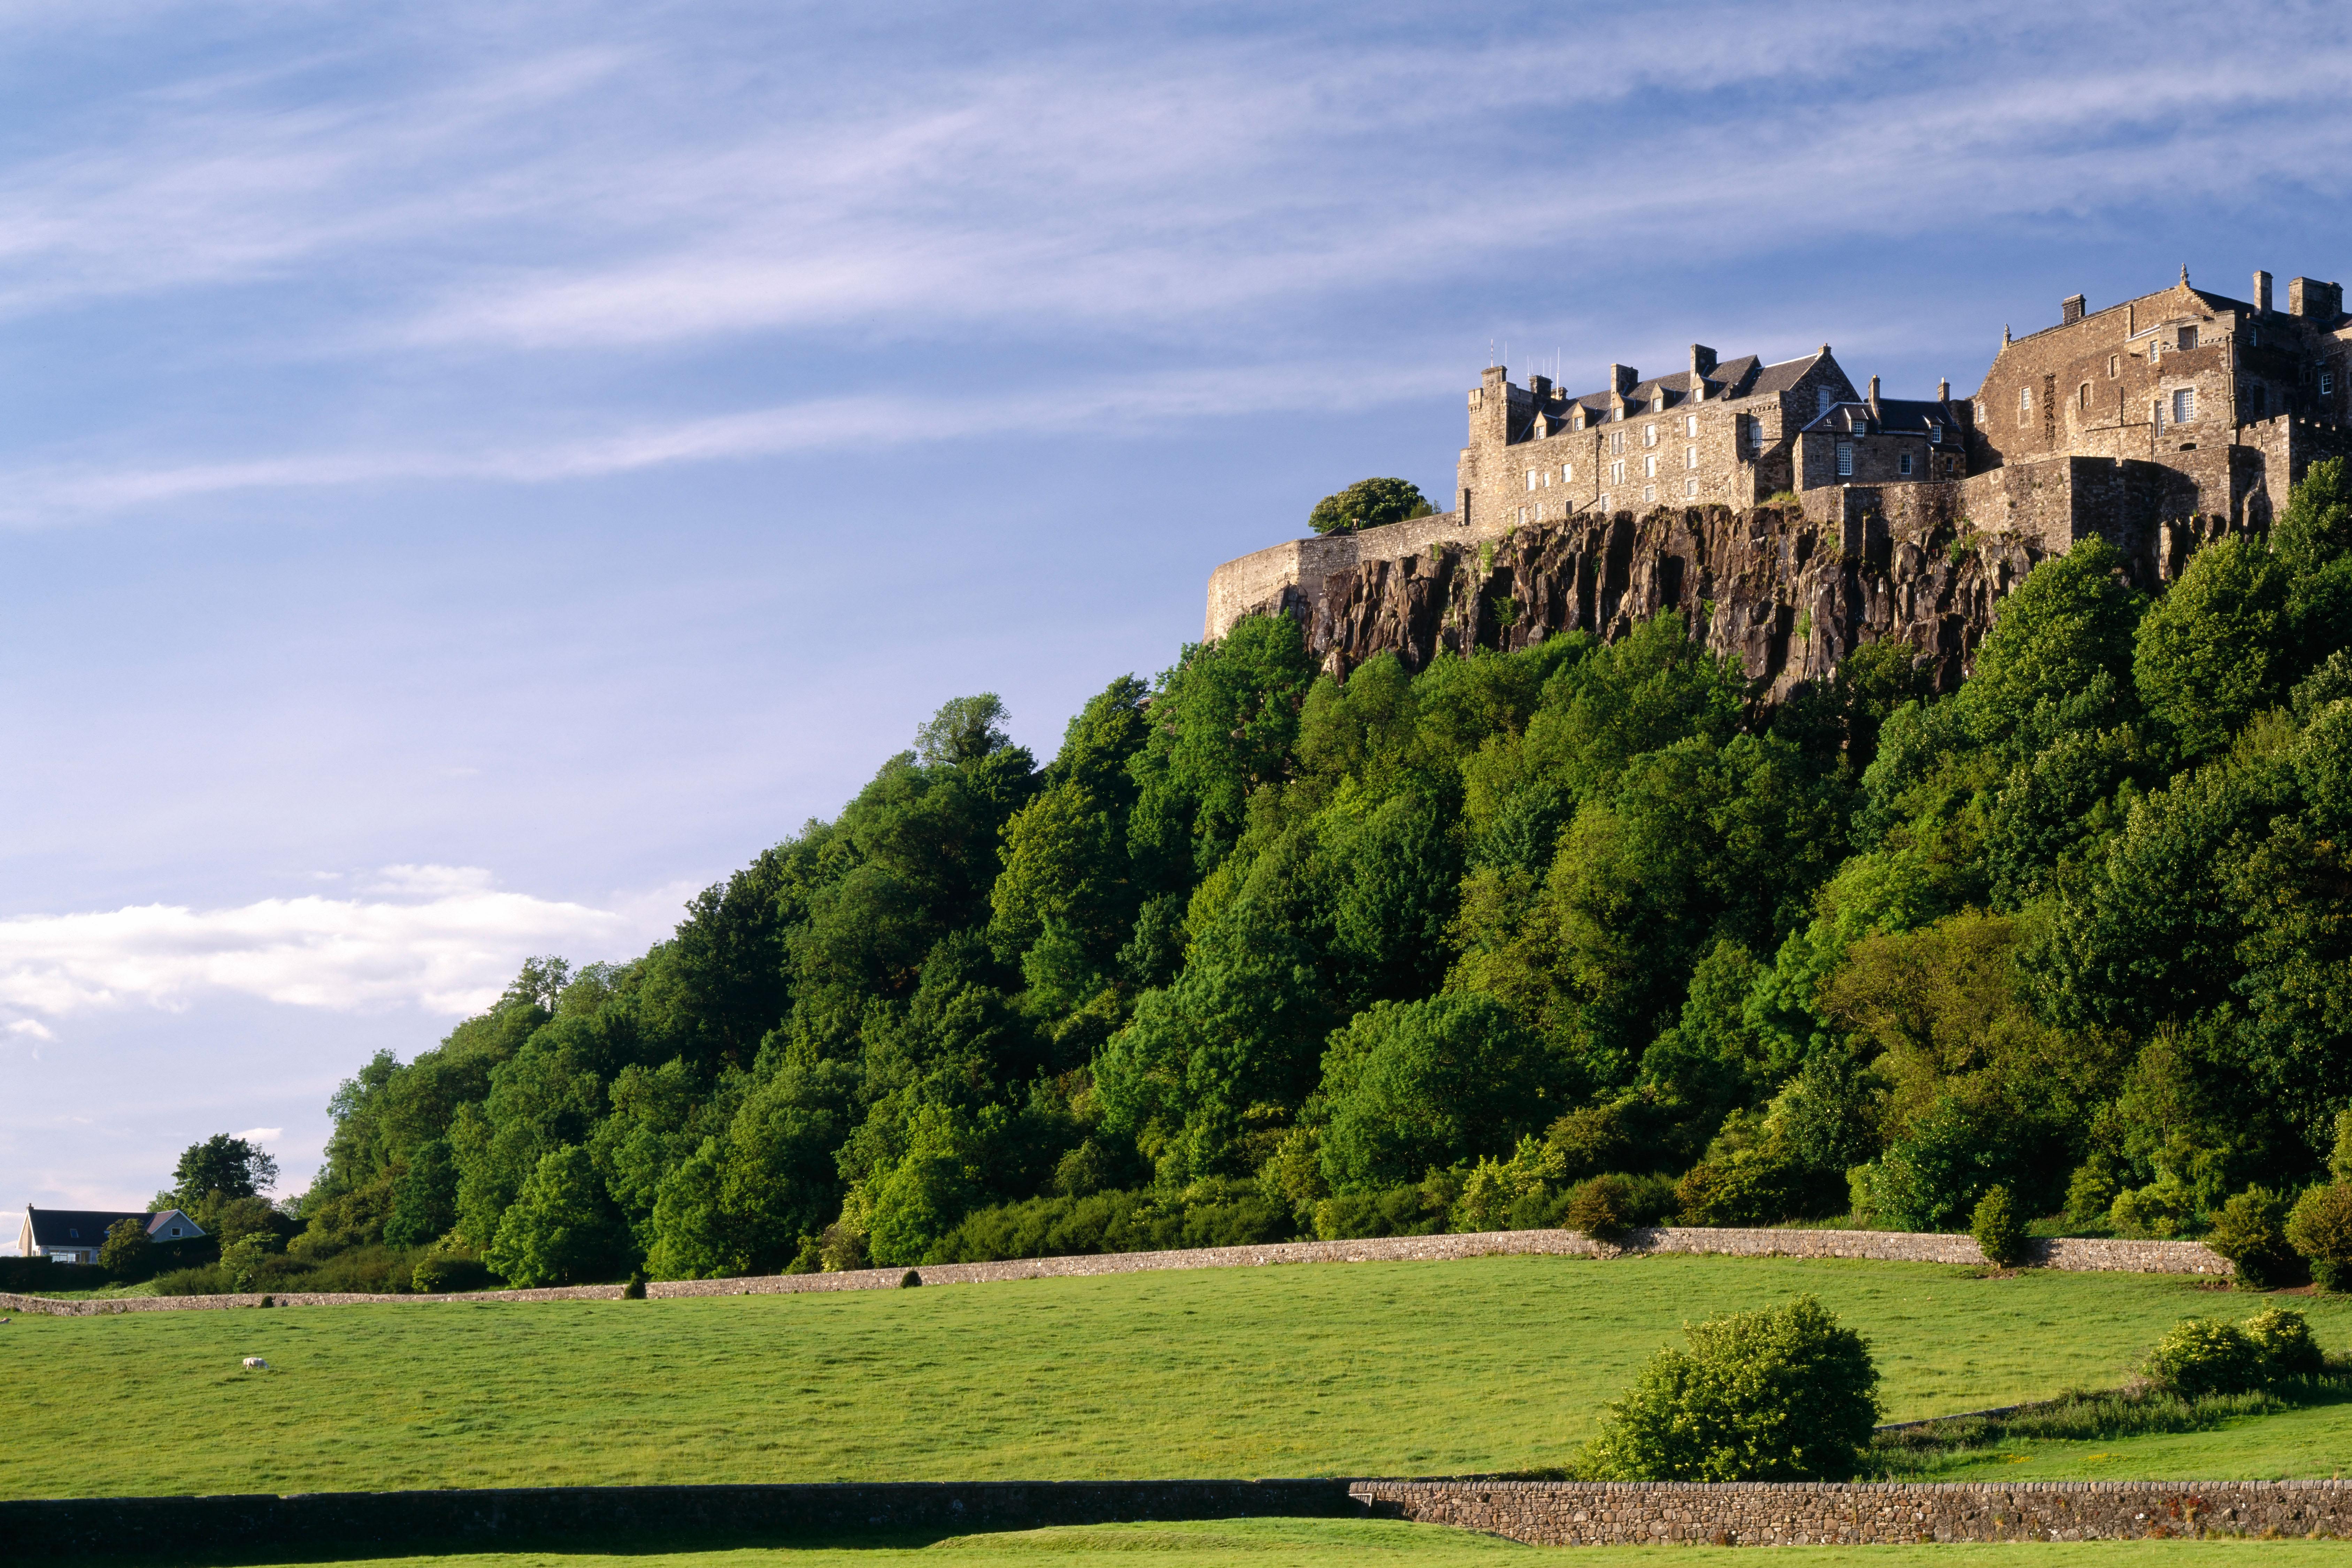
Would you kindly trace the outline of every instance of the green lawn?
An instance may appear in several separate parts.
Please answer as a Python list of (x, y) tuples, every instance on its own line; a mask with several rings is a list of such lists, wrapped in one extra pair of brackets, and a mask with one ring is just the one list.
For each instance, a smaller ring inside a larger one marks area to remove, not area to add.
[[(1498, 1568), (1505, 1563), (1553, 1561), (1579, 1568), (1655, 1568), (1659, 1563), (1704, 1563), (1729, 1568), (1753, 1561), (1748, 1549), (1629, 1547), (1533, 1548), (1439, 1526), (1370, 1521), (1259, 1520), (1178, 1524), (1099, 1526), (955, 1538), (921, 1545), (797, 1550), (750, 1549), (649, 1555), (610, 1555), (530, 1552), (383, 1560), (373, 1568), (1044, 1568), (1054, 1563), (1091, 1559), (1139, 1560), (1170, 1568), (1340, 1568), (1362, 1563), (1402, 1568)], [(1950, 1545), (1774, 1549), (1769, 1568), (2317, 1568), (2340, 1563), (2341, 1542), (2137, 1542), (2066, 1544)]]
[[(0, 1331), (0, 1385), (10, 1389), (0, 1495), (18, 1497), (548, 1484), (1465, 1473), (1556, 1464), (1594, 1429), (1601, 1406), (1684, 1320), (1814, 1291), (1874, 1344), (1892, 1419), (1951, 1413), (2118, 1382), (2165, 1327), (2189, 1312), (2245, 1316), (2261, 1299), (2210, 1291), (2186, 1279), (2037, 1272), (1985, 1279), (1961, 1268), (1857, 1261), (1654, 1257), (1608, 1261), (1535, 1258), (1170, 1272), (904, 1290), (629, 1302), (438, 1304), (41, 1318), (20, 1315)], [(2352, 1447), (2352, 1406), (2328, 1406), (2260, 1424), (2294, 1436), (2257, 1446), (2231, 1431), (2136, 1441), (2100, 1475), (2331, 1474)], [(2352, 1304), (2300, 1300), (2331, 1349), (2352, 1342)], [(240, 1372), (244, 1355), (267, 1356), (272, 1372)]]

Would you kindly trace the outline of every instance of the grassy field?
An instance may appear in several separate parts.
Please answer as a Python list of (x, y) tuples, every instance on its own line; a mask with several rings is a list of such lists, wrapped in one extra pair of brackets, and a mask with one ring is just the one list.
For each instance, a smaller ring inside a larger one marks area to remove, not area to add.
[[(2040, 1273), (1983, 1279), (1964, 1268), (1836, 1260), (1655, 1257), (1609, 1261), (1531, 1258), (1162, 1273), (888, 1291), (630, 1302), (444, 1304), (16, 1319), (0, 1331), (0, 1377), (11, 1391), (0, 1495), (21, 1497), (551, 1484), (1469, 1473), (1557, 1464), (1595, 1429), (1601, 1406), (1685, 1320), (1813, 1291), (1871, 1341), (1885, 1373), (1889, 1419), (1951, 1413), (2118, 1382), (2163, 1330), (2190, 1312), (2246, 1316), (2263, 1299), (2203, 1289), (2189, 1279)], [(2329, 1475), (2352, 1449), (2352, 1405), (2266, 1419), (2262, 1440), (2227, 1431), (2136, 1441), (2108, 1458), (2030, 1454), (2005, 1472), (2156, 1476)], [(2331, 1348), (2352, 1342), (2352, 1304), (2299, 1300)], [(239, 1371), (245, 1355), (268, 1357), (268, 1373)]]
[[(755, 1549), (644, 1555), (572, 1554), (532, 1552), (384, 1560), (372, 1568), (1036, 1568), (1081, 1560), (1143, 1561), (1171, 1568), (1339, 1568), (1364, 1563), (1395, 1568), (1498, 1568), (1507, 1563), (1570, 1563), (1577, 1568), (1653, 1568), (1661, 1562), (1732, 1565), (1752, 1560), (1744, 1548), (1535, 1548), (1442, 1527), (1381, 1521), (1232, 1521), (1187, 1524), (1097, 1526), (956, 1538), (929, 1543), (792, 1550)], [(1863, 1548), (1777, 1548), (1770, 1556), (1771, 1568), (2315, 1568), (2342, 1562), (2339, 1542), (2135, 1542), (2065, 1544), (1892, 1546)]]

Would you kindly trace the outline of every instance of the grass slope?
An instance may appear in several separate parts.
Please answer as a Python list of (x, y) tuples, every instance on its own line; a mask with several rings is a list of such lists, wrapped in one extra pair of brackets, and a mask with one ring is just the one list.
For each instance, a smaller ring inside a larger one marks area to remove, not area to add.
[[(1055, 1561), (1130, 1559), (1173, 1568), (1334, 1568), (1364, 1563), (1400, 1568), (1481, 1568), (1557, 1560), (1557, 1552), (1443, 1527), (1383, 1521), (1230, 1521), (1192, 1524), (1111, 1525), (956, 1538), (919, 1545), (795, 1550), (746, 1549), (646, 1555), (612, 1555), (532, 1552), (386, 1560), (370, 1568), (1045, 1568)], [(2341, 1562), (2341, 1542), (2136, 1542), (1774, 1549), (1771, 1568), (2318, 1568)], [(1654, 1547), (1574, 1548), (1576, 1568), (1653, 1568), (1661, 1549)], [(1731, 1563), (1741, 1548), (1675, 1550), (1671, 1561)]]
[[(33, 1318), (0, 1327), (0, 1380), (12, 1391), (0, 1495), (21, 1497), (556, 1484), (1462, 1473), (1556, 1464), (1595, 1429), (1602, 1405), (1685, 1321), (1813, 1291), (1874, 1342), (1892, 1419), (1945, 1414), (2116, 1383), (2165, 1328), (2189, 1312), (2243, 1317), (2261, 1299), (2209, 1292), (2180, 1278), (2036, 1273), (1986, 1279), (1961, 1268), (1855, 1261), (1662, 1257), (1609, 1261), (1528, 1258), (1148, 1274), (874, 1292), (632, 1302), (450, 1304)], [(2103, 1475), (2278, 1474), (2231, 1461), (2231, 1433), (2144, 1440), (2171, 1457)], [(2352, 1446), (2352, 1405), (2296, 1413), (2294, 1473), (2328, 1475)], [(2323, 1300), (2305, 1304), (2326, 1344), (2352, 1342), (2352, 1307)], [(244, 1355), (267, 1356), (270, 1373), (241, 1373)]]

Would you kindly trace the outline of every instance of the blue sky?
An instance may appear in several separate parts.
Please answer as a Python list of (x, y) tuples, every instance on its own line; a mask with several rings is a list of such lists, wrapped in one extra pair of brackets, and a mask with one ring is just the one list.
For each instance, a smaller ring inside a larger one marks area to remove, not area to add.
[(1042, 756), (1079, 702), (1122, 672), (1160, 670), (1198, 630), (1211, 566), (1297, 532), (1315, 498), (1372, 472), (1448, 493), (1467, 389), (1494, 351), (1583, 390), (1611, 360), (1671, 369), (1691, 342), (1783, 359), (1823, 342), (1894, 394), (1974, 388), (2005, 323), (2032, 331), (2078, 289), (2098, 306), (2176, 276), (2241, 293), (2252, 268), (2344, 278), (2352, 16), (2329, 6), (1231, 6), (171, 3), (14, 0), (0, 17), (0, 1208), (142, 1200), (186, 1143), (222, 1130), (261, 1135), (298, 1191), (317, 1165), (332, 1087), (382, 1046), (413, 1056), (536, 952), (620, 959), (666, 932), (685, 896), (841, 802), (946, 697), (993, 689)]

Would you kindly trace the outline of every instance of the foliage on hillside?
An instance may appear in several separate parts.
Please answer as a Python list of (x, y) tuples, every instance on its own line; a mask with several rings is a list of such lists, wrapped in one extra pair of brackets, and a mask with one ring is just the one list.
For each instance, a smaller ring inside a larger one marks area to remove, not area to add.
[(294, 1259), (381, 1245), (481, 1258), (519, 1282), (913, 1263), (931, 1258), (1562, 1221), (1575, 1201), (1615, 1222), (1759, 1223), (1849, 1213), (1893, 1227), (1963, 1229), (1996, 1186), (2021, 1214), (2144, 1235), (2199, 1234), (2252, 1184), (2282, 1214), (2326, 1173), (2336, 1116), (2352, 1100), (2347, 846), (2352, 836), (2352, 511), (2340, 467), (2320, 466), (2271, 541), (2210, 546), (2158, 598), (2126, 586), (2118, 552), (2095, 541), (2036, 570), (2004, 603), (1969, 683), (1927, 700), (1906, 649), (1869, 647), (1763, 721), (1742, 673), (1698, 647), (1670, 613), (1610, 647), (1570, 634), (1528, 650), (1318, 677), (1289, 619), (1251, 619), (1146, 684), (1122, 676), (1085, 706), (1045, 766), (1008, 740), (993, 697), (954, 702), (831, 821), (815, 821), (693, 900), (672, 939), (625, 963), (532, 963), (497, 1005), (405, 1065), (381, 1055), (337, 1094), (328, 1166), (300, 1205)]

